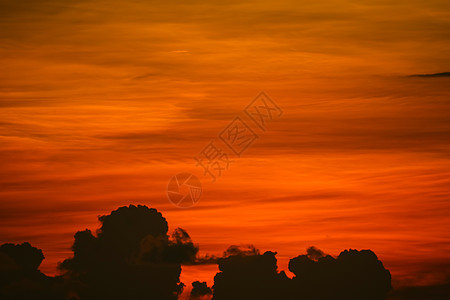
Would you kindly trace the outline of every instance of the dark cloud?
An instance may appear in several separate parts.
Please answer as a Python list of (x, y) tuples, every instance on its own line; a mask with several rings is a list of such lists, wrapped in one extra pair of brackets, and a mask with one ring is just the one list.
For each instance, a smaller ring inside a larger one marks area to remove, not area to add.
[(257, 249), (252, 245), (242, 246), (232, 245), (225, 251), (223, 256), (226, 258), (232, 256), (250, 256), (259, 255), (260, 253), (258, 249)]
[(131, 206), (121, 207), (107, 215), (98, 217), (101, 225), (95, 234), (88, 229), (76, 233), (73, 247), (73, 257), (64, 260), (59, 266), (63, 276), (48, 277), (40, 272), (38, 268), (44, 258), (42, 251), (26, 243), (18, 245), (5, 244), (0, 247), (0, 299), (152, 299), (177, 299), (184, 286), (180, 281), (181, 263), (191, 263), (195, 260), (198, 249), (193, 243), (188, 233), (180, 228), (175, 229), (171, 236), (168, 235), (168, 224), (165, 218), (155, 209), (144, 206)]
[(245, 250), (237, 252), (233, 250), (234, 254), (228, 257), (219, 259), (218, 264), (220, 272), (215, 275), (214, 282), (214, 295), (213, 299), (217, 300), (226, 299), (286, 299), (289, 284), (289, 280), (285, 273), (277, 271), (277, 261), (275, 257), (276, 253), (269, 251), (259, 255), (259, 251), (250, 252)]
[(326, 255), (320, 250), (314, 247), (309, 247), (306, 255), (301, 255), (291, 260), (288, 269), (296, 275), (290, 280), (284, 272), (277, 272), (277, 266), (276, 253), (268, 251), (261, 255), (257, 251), (243, 255), (239, 253), (218, 260), (220, 272), (216, 274), (214, 286), (214, 299), (310, 299), (386, 299), (387, 295), (391, 288), (391, 277), (389, 271), (385, 269), (374, 253), (369, 250), (345, 250), (336, 258)]
[(25, 271), (36, 271), (43, 260), (44, 256), (41, 250), (31, 246), (28, 242), (20, 244), (14, 244), (8, 243), (0, 246), (0, 252), (5, 254), (12, 259), (17, 266), (21, 269)]
[(321, 250), (313, 246), (312, 246), (307, 249), (307, 257), (312, 260), (317, 261), (321, 258), (325, 256), (324, 252)]
[(329, 255), (325, 255), (319, 250), (315, 248), (308, 248), (308, 255), (301, 255), (290, 260), (288, 269), (296, 275), (292, 280), (293, 294), (295, 298), (316, 299), (386, 299), (387, 295), (391, 288), (391, 276), (388, 270), (385, 269), (382, 263), (372, 251), (368, 250), (344, 250), (336, 259)]
[(223, 252), (222, 256), (212, 255), (207, 254), (203, 256), (198, 256), (192, 261), (187, 264), (201, 265), (212, 264), (217, 264), (220, 259), (226, 258), (232, 256), (247, 256), (258, 255), (260, 254), (259, 250), (252, 245), (231, 245)]
[(169, 236), (167, 220), (155, 209), (141, 205), (121, 207), (107, 215), (99, 217), (101, 225), (95, 234), (88, 229), (76, 233), (72, 248), (74, 255), (60, 264), (62, 276), (49, 277), (40, 272), (39, 267), (44, 258), (43, 252), (27, 243), (19, 244), (4, 244), (0, 246), (0, 299), (7, 299), (137, 299), (177, 299), (184, 287), (180, 280), (181, 264), (218, 263), (219, 270), (214, 279), (214, 287), (208, 287), (206, 282), (194, 281), (189, 300), (224, 299), (313, 299), (353, 300), (360, 299), (374, 300), (389, 299), (395, 300), (414, 299), (448, 299), (450, 292), (450, 284), (406, 287), (391, 291), (391, 275), (372, 250), (345, 250), (334, 258), (314, 246), (307, 248), (306, 253), (290, 260), (289, 269), (295, 276), (290, 278), (282, 271), (278, 271), (276, 253), (268, 251), (262, 254), (255, 246), (230, 246), (220, 257), (214, 256), (197, 257), (198, 248), (185, 230), (178, 228)]
[(414, 74), (407, 77), (421, 77), (425, 78), (442, 77), (450, 77), (450, 72), (441, 72), (441, 73), (423, 74)]
[(179, 279), (181, 271), (180, 263), (194, 261), (198, 249), (192, 242), (187, 232), (179, 228), (174, 231), (171, 238), (167, 235), (168, 225), (164, 217), (157, 210), (143, 206), (137, 206), (131, 205), (127, 207), (121, 207), (110, 214), (98, 218), (102, 224), (95, 237), (89, 229), (75, 233), (75, 241), (72, 248), (74, 254), (73, 258), (67, 259), (60, 264), (60, 268), (68, 278), (79, 281), (84, 285), (78, 292), (82, 299), (96, 299), (100, 298), (117, 299), (142, 299), (150, 295), (156, 299), (177, 299), (177, 295), (181, 292), (184, 286)]
[(190, 294), (190, 298), (188, 299), (192, 300), (209, 299), (212, 294), (212, 288), (208, 287), (206, 282), (204, 282), (196, 281), (191, 284), (193, 288)]
[(66, 281), (59, 277), (49, 277), (40, 272), (38, 268), (44, 258), (42, 250), (34, 247), (27, 243), (13, 244), (8, 243), (0, 246), (0, 299), (8, 300), (33, 299), (51, 300), (64, 299), (70, 292), (70, 281)]

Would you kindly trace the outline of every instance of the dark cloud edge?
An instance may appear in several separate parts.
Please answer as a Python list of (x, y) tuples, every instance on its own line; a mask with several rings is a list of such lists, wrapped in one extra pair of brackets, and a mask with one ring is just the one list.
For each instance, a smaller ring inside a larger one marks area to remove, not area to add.
[(438, 73), (422, 74), (415, 74), (409, 75), (406, 77), (419, 78), (428, 78), (445, 77), (450, 77), (450, 72), (442, 72)]

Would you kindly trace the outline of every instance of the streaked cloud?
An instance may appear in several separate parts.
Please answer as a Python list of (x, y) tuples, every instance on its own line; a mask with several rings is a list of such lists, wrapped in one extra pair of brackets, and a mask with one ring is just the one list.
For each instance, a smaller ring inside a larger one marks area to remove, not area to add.
[[(0, 154), (1, 242), (31, 242), (48, 254), (43, 266), (46, 272), (55, 272), (56, 261), (66, 258), (75, 231), (95, 227), (96, 215), (107, 213), (122, 205), (144, 204), (161, 210), (173, 226), (186, 228), (203, 253), (220, 254), (232, 243), (252, 244), (263, 250), (277, 250), (281, 269), (286, 269), (288, 258), (313, 244), (333, 255), (346, 248), (373, 249), (399, 282), (438, 282), (436, 261), (448, 260), (449, 196), (450, 103), (448, 86), (450, 13), (448, 1), (341, 1), (327, 0), (312, 2), (290, 1), (173, 1), (169, 3), (158, 1), (0, 1)], [(213, 185), (196, 165), (192, 158), (231, 121), (261, 90), (265, 90), (285, 110), (282, 119), (274, 122), (255, 144)], [(197, 172), (204, 185), (204, 193), (199, 205), (188, 211), (175, 208), (167, 200), (165, 190), (170, 177), (181, 171)], [(210, 266), (186, 267), (192, 279), (210, 282), (215, 271)], [(272, 242), (281, 246), (270, 249)]]

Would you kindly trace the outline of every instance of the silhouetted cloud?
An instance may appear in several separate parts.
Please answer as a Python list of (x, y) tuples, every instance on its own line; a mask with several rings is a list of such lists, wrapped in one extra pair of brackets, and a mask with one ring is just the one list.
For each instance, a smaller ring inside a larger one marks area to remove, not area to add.
[[(38, 268), (44, 258), (43, 252), (27, 243), (17, 244), (4, 244), (0, 246), (0, 299), (71, 299), (177, 299), (184, 287), (180, 280), (181, 264), (197, 264), (202, 260), (197, 257), (198, 248), (185, 230), (177, 227), (169, 238), (167, 221), (156, 209), (140, 206), (121, 207), (107, 215), (98, 217), (102, 225), (95, 235), (88, 229), (76, 233), (72, 248), (74, 255), (60, 264), (63, 276), (49, 277), (40, 272)], [(208, 287), (206, 282), (193, 281), (189, 300), (224, 299), (284, 299), (380, 300), (385, 299), (399, 300), (412, 299), (448, 299), (450, 292), (450, 284), (404, 287), (391, 292), (391, 275), (372, 250), (346, 250), (334, 257), (313, 246), (307, 249), (306, 253), (290, 260), (289, 269), (295, 276), (291, 279), (282, 271), (278, 271), (276, 252), (268, 251), (262, 254), (253, 245), (243, 246), (232, 245), (220, 256), (202, 257), (210, 263), (217, 262), (220, 271), (215, 275), (213, 288)]]
[(251, 256), (258, 255), (260, 254), (259, 250), (254, 247), (253, 245), (243, 246), (231, 245), (224, 253), (223, 257), (238, 256)]
[(205, 282), (196, 281), (191, 284), (193, 288), (190, 294), (190, 300), (198, 300), (209, 299), (212, 295), (212, 288), (208, 287), (206, 282)]
[(450, 72), (443, 72), (439, 73), (423, 74), (417, 74), (409, 75), (409, 77), (423, 77), (427, 78), (440, 77), (450, 77)]
[(43, 260), (44, 256), (41, 250), (31, 246), (28, 242), (20, 244), (14, 244), (8, 243), (0, 246), (0, 252), (5, 254), (12, 259), (17, 266), (21, 269), (25, 271), (37, 271), (39, 266)]
[(312, 260), (317, 261), (321, 258), (325, 256), (324, 252), (321, 250), (313, 246), (312, 246), (307, 249), (307, 257)]
[[(385, 299), (391, 288), (391, 276), (388, 270), (386, 270), (381, 262), (373, 252), (369, 250), (344, 250), (336, 259), (329, 255), (324, 255), (320, 250), (309, 248), (307, 255), (301, 255), (290, 260), (288, 269), (296, 275), (292, 280), (294, 290), (293, 291), (295, 298), (318, 299)], [(321, 255), (316, 255), (319, 250)]]
[(137, 206), (131, 205), (127, 207), (120, 207), (109, 215), (98, 217), (102, 225), (95, 236), (88, 230), (77, 232), (72, 249), (74, 253), (73, 258), (67, 259), (60, 264), (60, 268), (69, 278), (80, 281), (85, 286), (78, 291), (82, 299), (95, 299), (99, 298), (118, 299), (142, 299), (150, 295), (156, 299), (177, 299), (177, 295), (181, 292), (184, 286), (179, 279), (181, 271), (180, 263), (194, 260), (198, 249), (192, 242), (187, 232), (179, 228), (175, 230), (171, 238), (167, 236), (168, 224), (164, 217), (155, 209), (144, 206)]
[(275, 257), (276, 253), (269, 251), (259, 255), (259, 251), (250, 251), (245, 250), (239, 251), (233, 247), (234, 254), (218, 260), (218, 264), (220, 272), (215, 275), (213, 288), (215, 300), (228, 299), (285, 299), (288, 291), (289, 279), (284, 272), (277, 272), (277, 261)]
[(247, 255), (236, 254), (219, 260), (219, 268), (221, 272), (216, 274), (214, 288), (214, 299), (300, 299), (386, 299), (387, 295), (391, 288), (391, 277), (389, 271), (385, 269), (374, 253), (369, 250), (345, 250), (335, 259), (329, 255), (325, 255), (322, 251), (314, 247), (309, 247), (306, 255), (301, 255), (290, 260), (289, 270), (295, 274), (295, 278), (289, 279), (284, 272), (277, 272), (277, 266), (276, 253), (268, 251), (262, 255), (257, 252)]
[(44, 258), (44, 256), (41, 249), (35, 248), (26, 242), (21, 244), (14, 244), (8, 243), (0, 246), (0, 299), (8, 300), (35, 299), (49, 300), (72, 299), (67, 297), (70, 291), (70, 282), (58, 277), (49, 277), (40, 272), (38, 268)]
[(186, 263), (189, 264), (196, 265), (217, 264), (219, 259), (226, 258), (232, 256), (245, 256), (258, 255), (260, 254), (259, 250), (252, 245), (231, 245), (225, 250), (221, 256), (207, 254), (203, 256), (197, 256), (193, 261)]

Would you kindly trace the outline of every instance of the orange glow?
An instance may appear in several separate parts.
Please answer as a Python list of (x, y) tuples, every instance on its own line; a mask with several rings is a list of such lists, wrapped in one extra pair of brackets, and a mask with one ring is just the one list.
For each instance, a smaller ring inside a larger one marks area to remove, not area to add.
[[(220, 254), (231, 244), (254, 244), (258, 249), (278, 251), (278, 268), (286, 270), (289, 259), (304, 252), (311, 244), (334, 256), (347, 248), (373, 250), (392, 273), (394, 285), (441, 283), (448, 274), (441, 272), (442, 265), (450, 262), (450, 100), (449, 77), (409, 77), (414, 74), (433, 74), (450, 70), (449, 5), (446, 1), (411, 1), (394, 4), (384, 1), (343, 2), (331, 0), (303, 3), (297, 1), (195, 2), (189, 5), (179, 1), (174, 4), (123, 1), (113, 5), (95, 0), (70, 2), (56, 6), (49, 0), (42, 6), (30, 2), (28, 9), (12, 2), (1, 10), (0, 85), (0, 242), (29, 242), (43, 250), (46, 257), (40, 270), (55, 275), (57, 262), (72, 255), (70, 249), (75, 231), (98, 228), (97, 216), (106, 214), (122, 205), (141, 204), (158, 209), (168, 221), (171, 230), (182, 226), (200, 246), (200, 254)], [(262, 90), (266, 91), (284, 111), (283, 117), (269, 124), (267, 132), (257, 131), (261, 137), (213, 184), (192, 158), (231, 121)], [(178, 172), (193, 172), (203, 183), (203, 194), (198, 204), (191, 209), (178, 209), (167, 200), (166, 189), (169, 179)], [(207, 281), (212, 285), (216, 265), (183, 267), (182, 279), (188, 287), (193, 280)]]

